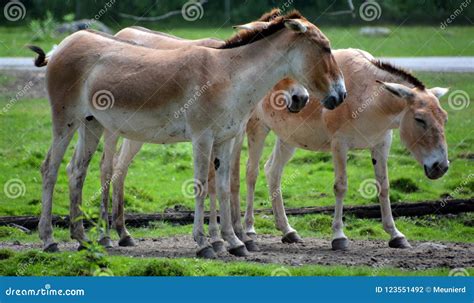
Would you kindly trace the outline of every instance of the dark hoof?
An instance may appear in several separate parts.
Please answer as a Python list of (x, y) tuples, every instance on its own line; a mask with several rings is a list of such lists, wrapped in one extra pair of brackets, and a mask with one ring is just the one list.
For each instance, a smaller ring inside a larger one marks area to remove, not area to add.
[(303, 241), (301, 237), (294, 231), (295, 232), (290, 232), (283, 236), (282, 241), (284, 243), (290, 244), (293, 243), (302, 243)]
[(333, 239), (331, 243), (332, 249), (333, 250), (347, 250), (349, 247), (349, 240), (346, 238), (336, 238), (338, 239)]
[(218, 241), (211, 243), (213, 249), (216, 254), (228, 253), (225, 247), (225, 245), (223, 241)]
[(412, 248), (412, 247), (406, 239), (405, 237), (398, 237), (391, 239), (389, 242), (389, 247), (392, 248), (402, 248), (400, 249)]
[(245, 246), (246, 245), (244, 245), (229, 249), (229, 253), (235, 256), (240, 257), (245, 257), (249, 255), (249, 254)]
[(126, 236), (125, 238), (121, 239), (120, 240), (118, 244), (122, 247), (129, 247), (136, 246), (136, 244), (132, 237), (130, 236)]
[(100, 239), (98, 243), (104, 247), (106, 248), (110, 248), (113, 247), (112, 241), (111, 241), (110, 237), (105, 237), (101, 239)]
[(54, 252), (59, 252), (58, 243), (54, 243), (50, 244), (42, 250), (45, 252), (51, 253)]
[(244, 242), (245, 246), (249, 252), (256, 252), (260, 251), (258, 246), (254, 240), (251, 240)]
[(205, 247), (196, 253), (197, 257), (205, 259), (214, 259), (217, 257), (212, 247)]

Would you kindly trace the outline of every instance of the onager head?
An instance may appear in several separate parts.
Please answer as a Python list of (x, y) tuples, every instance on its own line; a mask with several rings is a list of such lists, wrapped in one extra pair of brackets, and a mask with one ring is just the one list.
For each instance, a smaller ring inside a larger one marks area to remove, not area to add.
[(271, 21), (257, 21), (234, 27), (241, 30), (235, 37), (227, 42), (227, 45), (237, 41), (241, 42), (250, 39), (255, 40), (265, 38), (284, 27), (290, 30), (286, 33), (288, 40), (284, 45), (291, 45), (287, 58), (290, 62), (291, 66), (291, 76), (306, 87), (311, 93), (320, 99), (323, 106), (331, 110), (335, 108), (341, 104), (347, 95), (343, 76), (331, 51), (330, 43), (327, 37), (322, 33), (320, 29), (306, 19), (297, 12), (293, 12), (284, 16), (276, 17)]
[(425, 174), (429, 179), (437, 179), (443, 176), (447, 171), (449, 167), (448, 155), (444, 127), (447, 120), (447, 112), (440, 107), (439, 99), (448, 92), (448, 88), (438, 88), (426, 89), (422, 86), (420, 87), (410, 88), (400, 84), (379, 82), (388, 91), (396, 97), (403, 99), (406, 103), (406, 107), (405, 112), (400, 122), (400, 136), (403, 143), (410, 151), (421, 165), (423, 165)]

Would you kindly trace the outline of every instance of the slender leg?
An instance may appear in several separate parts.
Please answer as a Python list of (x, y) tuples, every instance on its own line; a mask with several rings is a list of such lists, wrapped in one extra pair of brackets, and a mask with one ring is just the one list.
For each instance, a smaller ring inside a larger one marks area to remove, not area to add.
[(105, 231), (101, 233), (99, 243), (105, 247), (112, 247), (112, 242), (110, 238), (109, 210), (110, 190), (110, 186), (112, 181), (113, 175), (113, 164), (114, 156), (116, 152), (116, 147), (118, 139), (118, 136), (107, 130), (105, 130), (104, 135), (104, 150), (101, 161), (101, 210), (100, 214), (103, 222), (105, 222)]
[(275, 146), (270, 159), (269, 159), (265, 165), (265, 172), (269, 186), (269, 193), (276, 222), (277, 229), (279, 229), (283, 234), (282, 243), (295, 243), (302, 242), (301, 238), (297, 233), (290, 225), (285, 211), (281, 190), (281, 179), (284, 166), (291, 158), (295, 151), (295, 147), (289, 145), (278, 139)]
[(349, 246), (349, 241), (343, 230), (344, 225), (343, 222), (343, 200), (347, 191), (347, 174), (346, 170), (348, 149), (346, 145), (340, 143), (334, 140), (331, 146), (332, 150), (335, 173), (334, 191), (336, 198), (336, 202), (332, 227), (333, 233), (333, 239), (331, 244), (333, 250), (346, 250)]
[(193, 139), (193, 150), (194, 170), (195, 192), (195, 210), (193, 230), (193, 236), (198, 246), (197, 256), (203, 258), (215, 258), (216, 256), (214, 251), (208, 241), (204, 231), (204, 204), (208, 189), (209, 167), (213, 141), (211, 136), (207, 136), (204, 134), (197, 134), (198, 139)]
[(114, 166), (112, 182), (113, 186), (113, 193), (112, 202), (113, 206), (112, 225), (116, 230), (120, 238), (119, 242), (119, 246), (135, 246), (135, 242), (126, 228), (125, 224), (124, 209), (124, 184), (128, 169), (129, 166), (135, 156), (141, 148), (144, 143), (125, 139), (120, 150), (120, 153)]
[[(214, 161), (211, 161), (209, 169), (208, 186), (208, 193), (210, 201), (210, 206), (209, 229), (209, 233), (211, 241), (211, 244), (214, 250), (218, 255), (222, 255), (227, 254), (225, 247), (224, 242), (220, 234), (220, 230), (219, 225), (217, 221), (217, 208), (216, 189), (216, 185), (215, 170), (219, 163), (214, 163)], [(214, 154), (212, 154), (211, 159), (215, 159)]]
[[(83, 243), (88, 241), (87, 237), (86, 237), (83, 224), (82, 197), (82, 192), (85, 179), (87, 174), (87, 170), (93, 155), (95, 152), (103, 132), (103, 127), (96, 119), (83, 121), (79, 129), (79, 136), (74, 155), (67, 168), (69, 179), (70, 203), (70, 224), (71, 238), (77, 240), (80, 244), (79, 249), (84, 249)], [(89, 205), (85, 205), (87, 208)]]
[(249, 155), (246, 170), (247, 194), (247, 205), (244, 218), (246, 234), (254, 238), (256, 234), (254, 226), (254, 209), (255, 187), (259, 171), (259, 163), (264, 147), (264, 142), (270, 130), (258, 119), (250, 119), (247, 125), (247, 132)]
[(38, 227), (40, 238), (43, 242), (43, 247), (44, 251), (51, 252), (58, 251), (58, 247), (53, 237), (52, 214), (52, 202), (54, 189), (57, 179), (58, 171), (66, 150), (75, 132), (79, 126), (80, 122), (73, 119), (69, 121), (65, 119), (61, 121), (53, 116), (53, 142), (41, 167), (42, 181), (42, 209)]
[(244, 232), (241, 215), (240, 200), (240, 159), (244, 136), (246, 132), (242, 131), (235, 137), (233, 147), (231, 153), (231, 182), (230, 180), (231, 188), (231, 198), (230, 196), (231, 208), (232, 224), (235, 232), (239, 239), (244, 242), (248, 251), (259, 251), (258, 247), (254, 240)]
[(229, 243), (230, 247), (229, 252), (237, 256), (246, 256), (248, 252), (243, 242), (239, 240), (239, 239), (234, 232), (231, 220), (230, 197), (230, 166), (231, 156), (232, 140), (228, 140), (226, 141), (214, 146), (215, 156), (220, 165), (216, 171), (217, 173), (217, 181), (216, 183), (217, 193), (220, 205), (220, 214), (221, 232), (223, 239)]
[(392, 133), (390, 130), (387, 134), (383, 142), (377, 145), (371, 149), (372, 161), (374, 165), (375, 174), (379, 190), (379, 200), (381, 207), (382, 222), (385, 231), (390, 235), (391, 239), (389, 242), (389, 246), (393, 248), (410, 248), (411, 246), (404, 235), (396, 228), (392, 214), (389, 196), (389, 183), (387, 163), (388, 161), (388, 156), (392, 140)]

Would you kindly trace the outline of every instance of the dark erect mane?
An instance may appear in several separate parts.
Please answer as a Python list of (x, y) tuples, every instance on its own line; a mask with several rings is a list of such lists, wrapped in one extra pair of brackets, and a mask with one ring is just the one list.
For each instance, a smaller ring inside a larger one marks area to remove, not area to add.
[(280, 16), (281, 16), (281, 11), (279, 8), (275, 8), (270, 11), (262, 15), (258, 20), (258, 21), (267, 22), (271, 21), (276, 18)]
[(279, 31), (285, 27), (284, 22), (289, 19), (305, 19), (298, 11), (293, 11), (288, 14), (284, 16), (278, 17), (266, 27), (262, 28), (258, 28), (250, 30), (244, 30), (239, 32), (232, 37), (225, 41), (225, 44), (218, 48), (223, 49), (227, 49), (234, 48), (249, 44), (255, 42), (271, 35)]
[(417, 78), (409, 72), (401, 68), (393, 66), (391, 63), (385, 62), (380, 60), (372, 59), (371, 62), (373, 64), (377, 67), (401, 78), (411, 84), (420, 89), (425, 89), (425, 85), (422, 82), (422, 81)]

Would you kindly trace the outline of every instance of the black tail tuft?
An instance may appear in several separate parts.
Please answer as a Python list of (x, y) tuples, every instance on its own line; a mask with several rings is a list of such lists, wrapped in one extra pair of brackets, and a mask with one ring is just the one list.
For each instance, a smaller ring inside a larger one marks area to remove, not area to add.
[(34, 62), (35, 66), (38, 67), (46, 66), (48, 62), (47, 58), (46, 60), (46, 55), (45, 53), (40, 47), (32, 45), (28, 45), (27, 47), (34, 52), (38, 54), (38, 55)]

